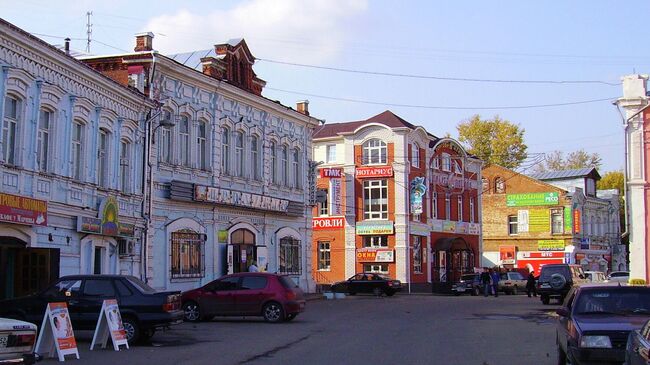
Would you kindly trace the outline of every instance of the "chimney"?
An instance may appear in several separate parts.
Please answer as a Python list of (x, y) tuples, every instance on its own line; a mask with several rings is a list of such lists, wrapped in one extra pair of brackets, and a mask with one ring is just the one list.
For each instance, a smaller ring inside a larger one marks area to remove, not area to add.
[(296, 105), (297, 105), (297, 110), (298, 112), (307, 116), (309, 116), (309, 107), (308, 109), (309, 102), (308, 100), (304, 100), (302, 101), (298, 101)]
[(134, 49), (135, 52), (139, 52), (152, 51), (153, 49), (152, 45), (152, 41), (155, 35), (151, 32), (145, 32), (143, 33), (139, 33), (135, 35), (136, 37), (136, 46)]
[(70, 53), (70, 38), (65, 38), (65, 44), (64, 49), (66, 54), (69, 55)]

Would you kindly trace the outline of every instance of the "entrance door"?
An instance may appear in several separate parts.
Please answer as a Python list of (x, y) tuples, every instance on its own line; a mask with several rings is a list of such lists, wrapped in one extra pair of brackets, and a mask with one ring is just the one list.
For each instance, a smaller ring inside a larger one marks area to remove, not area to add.
[(257, 253), (255, 249), (255, 235), (250, 230), (244, 229), (239, 229), (231, 233), (230, 239), (230, 243), (232, 246), (232, 255), (233, 271), (234, 273), (243, 272), (247, 272), (252, 262), (257, 260)]
[(0, 237), (0, 299), (6, 299), (20, 296), (24, 296), (46, 288), (51, 283), (57, 279), (59, 275), (59, 249), (34, 248), (26, 247), (26, 243), (13, 237)]

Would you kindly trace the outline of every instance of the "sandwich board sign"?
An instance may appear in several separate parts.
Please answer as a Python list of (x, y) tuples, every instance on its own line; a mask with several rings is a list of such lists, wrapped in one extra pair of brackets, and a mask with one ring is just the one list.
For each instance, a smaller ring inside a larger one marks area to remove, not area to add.
[(102, 348), (106, 348), (109, 337), (111, 338), (113, 345), (115, 351), (120, 351), (119, 346), (124, 344), (128, 350), (129, 348), (126, 332), (124, 328), (118, 304), (116, 299), (108, 299), (103, 301), (102, 307), (90, 348), (91, 351), (97, 345), (101, 345)]
[(59, 361), (65, 361), (65, 355), (75, 355), (78, 360), (79, 355), (74, 334), (67, 307), (65, 302), (48, 303), (43, 320), (38, 340), (36, 346), (36, 353), (49, 357), (54, 357), (55, 351)]

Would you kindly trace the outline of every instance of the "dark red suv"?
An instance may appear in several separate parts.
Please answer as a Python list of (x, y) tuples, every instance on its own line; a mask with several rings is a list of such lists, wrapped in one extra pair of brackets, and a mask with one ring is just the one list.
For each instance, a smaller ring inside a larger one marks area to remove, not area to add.
[(302, 291), (290, 277), (274, 274), (257, 272), (251, 273), (228, 274), (199, 288), (182, 293), (182, 300), (185, 320), (193, 322), (210, 319), (216, 316), (262, 316), (268, 322), (279, 322), (292, 320), (305, 309), (305, 300)]

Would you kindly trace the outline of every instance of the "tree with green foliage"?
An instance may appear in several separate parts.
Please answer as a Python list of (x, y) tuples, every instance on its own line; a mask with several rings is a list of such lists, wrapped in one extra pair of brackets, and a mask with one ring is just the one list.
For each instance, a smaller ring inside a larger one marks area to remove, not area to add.
[(557, 171), (593, 167), (598, 169), (602, 163), (602, 159), (598, 153), (588, 153), (583, 149), (571, 152), (565, 157), (564, 152), (556, 150), (546, 154), (543, 162), (536, 166), (535, 171), (539, 173), (549, 171)]
[(597, 186), (598, 190), (618, 189), (620, 195), (622, 196), (624, 193), (623, 188), (624, 190), (624, 175), (622, 171), (610, 171), (603, 175), (601, 179), (597, 182)]
[(496, 116), (492, 119), (488, 119), (482, 120), (479, 115), (474, 115), (473, 117), (458, 124), (457, 128), (459, 135), (459, 141), (464, 144), (468, 152), (474, 155), (489, 164), (496, 164), (513, 169), (518, 167), (527, 157), (527, 147), (524, 141), (523, 135), (525, 130), (518, 125)]

